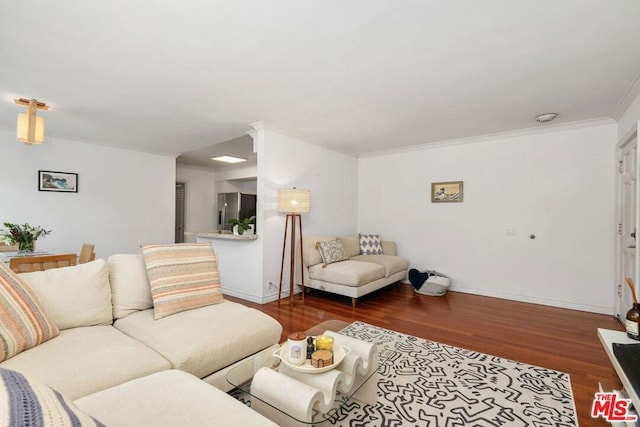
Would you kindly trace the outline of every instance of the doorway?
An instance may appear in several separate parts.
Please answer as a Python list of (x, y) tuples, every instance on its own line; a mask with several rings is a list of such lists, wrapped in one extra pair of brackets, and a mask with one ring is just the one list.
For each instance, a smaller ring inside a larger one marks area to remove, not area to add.
[(626, 278), (633, 279), (635, 286), (635, 292), (638, 293), (638, 282), (637, 278), (639, 254), (636, 248), (637, 244), (636, 234), (638, 230), (638, 167), (637, 136), (635, 134), (618, 148), (618, 170), (619, 174), (618, 187), (619, 200), (618, 227), (618, 240), (617, 287), (615, 309), (616, 316), (624, 323), (627, 311), (632, 307), (633, 301), (630, 287), (627, 285)]
[(184, 234), (185, 230), (185, 188), (186, 186), (184, 182), (176, 182), (175, 199), (175, 243), (184, 243), (185, 238)]

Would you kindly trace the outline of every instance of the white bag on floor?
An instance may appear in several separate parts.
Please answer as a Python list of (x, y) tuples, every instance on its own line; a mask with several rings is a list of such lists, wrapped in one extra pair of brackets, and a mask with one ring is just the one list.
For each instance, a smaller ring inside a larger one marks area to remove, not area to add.
[(433, 271), (435, 272), (431, 272), (428, 278), (419, 289), (416, 289), (416, 292), (422, 294), (432, 296), (441, 296), (445, 294), (447, 290), (451, 283), (450, 279), (440, 273)]

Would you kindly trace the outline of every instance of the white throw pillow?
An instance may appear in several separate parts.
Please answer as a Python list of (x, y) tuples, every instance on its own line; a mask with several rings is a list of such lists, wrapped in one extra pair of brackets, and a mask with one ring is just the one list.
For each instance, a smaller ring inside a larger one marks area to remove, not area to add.
[(112, 324), (112, 314), (111, 293), (108, 276), (108, 269), (104, 260), (100, 259), (88, 263), (42, 271), (18, 274), (20, 278), (28, 284), (60, 330), (77, 327)]
[(138, 311), (149, 309), (153, 307), (153, 303), (147, 271), (143, 256), (140, 254), (116, 254), (109, 257), (108, 261), (109, 277), (111, 287), (113, 306), (113, 315), (114, 319), (120, 319)]

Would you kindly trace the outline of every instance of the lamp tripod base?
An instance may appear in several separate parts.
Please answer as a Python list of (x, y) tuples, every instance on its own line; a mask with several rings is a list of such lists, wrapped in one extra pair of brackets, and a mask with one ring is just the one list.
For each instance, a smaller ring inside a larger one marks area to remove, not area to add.
[[(278, 294), (278, 305), (282, 300), (282, 294), (285, 258), (287, 242), (287, 236), (290, 223), (291, 227), (289, 250), (289, 293), (288, 302), (292, 307), (295, 303), (295, 280), (296, 272), (295, 268), (296, 264), (295, 254), (296, 238), (296, 222), (298, 223), (299, 229), (300, 264), (303, 262), (303, 248), (302, 225), (301, 215), (292, 213), (293, 214), (287, 214), (286, 219), (283, 241), (283, 246)], [(300, 280), (301, 296), (300, 300), (304, 305), (304, 296), (305, 292), (304, 283), (304, 276), (301, 264), (300, 268), (301, 282)]]

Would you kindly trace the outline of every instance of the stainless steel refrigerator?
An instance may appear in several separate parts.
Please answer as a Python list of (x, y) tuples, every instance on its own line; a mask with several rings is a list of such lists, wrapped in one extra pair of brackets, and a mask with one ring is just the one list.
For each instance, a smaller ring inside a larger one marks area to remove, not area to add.
[(256, 195), (239, 193), (240, 192), (230, 192), (228, 193), (218, 193), (218, 200), (217, 207), (218, 213), (217, 226), (219, 230), (230, 230), (233, 228), (228, 224), (228, 220), (233, 218), (241, 220), (256, 215)]

